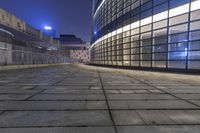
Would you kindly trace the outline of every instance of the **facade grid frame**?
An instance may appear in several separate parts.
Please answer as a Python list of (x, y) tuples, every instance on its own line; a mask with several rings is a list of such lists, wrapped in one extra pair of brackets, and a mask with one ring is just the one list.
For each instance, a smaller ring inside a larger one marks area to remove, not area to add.
[(175, 69), (196, 70), (200, 70), (200, 0), (128, 0), (102, 0), (98, 7), (94, 12), (93, 20), (93, 26), (94, 34), (92, 35), (91, 58), (91, 63), (95, 64), (117, 66), (131, 67), (150, 68)]

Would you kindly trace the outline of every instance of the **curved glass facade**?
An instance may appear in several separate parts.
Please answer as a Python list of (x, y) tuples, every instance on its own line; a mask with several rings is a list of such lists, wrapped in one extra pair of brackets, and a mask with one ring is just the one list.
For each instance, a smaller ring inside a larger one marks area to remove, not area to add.
[(95, 64), (118, 66), (136, 67), (153, 68), (173, 69), (200, 70), (200, 0), (96, 0), (94, 5), (93, 26), (93, 30), (91, 52), (91, 62)]

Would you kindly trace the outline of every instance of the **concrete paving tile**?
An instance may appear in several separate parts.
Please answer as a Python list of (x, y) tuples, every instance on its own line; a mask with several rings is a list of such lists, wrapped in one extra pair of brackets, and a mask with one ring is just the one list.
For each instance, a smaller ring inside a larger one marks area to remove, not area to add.
[(143, 93), (141, 94), (146, 93), (150, 93), (146, 90), (140, 89), (142, 90), (119, 90), (121, 94), (125, 94), (138, 93)]
[(186, 99), (187, 101), (187, 99), (192, 100), (200, 100), (200, 94), (173, 94), (176, 96), (182, 99)]
[(83, 90), (73, 89), (50, 89), (46, 90), (42, 93), (47, 93), (62, 94), (68, 93), (73, 94), (101, 94), (104, 92), (101, 90), (85, 90), (81, 89)]
[(99, 110), (104, 109), (108, 109), (106, 102), (107, 101), (88, 101), (87, 100), (85, 109), (92, 109)]
[(159, 90), (153, 89), (151, 90), (149, 90), (149, 92), (154, 93), (165, 93)]
[(111, 119), (110, 121), (109, 113), (106, 111), (8, 111), (10, 112), (5, 112), (1, 115), (0, 116), (0, 127), (14, 127), (41, 127), (47, 127), (55, 126), (53, 127), (60, 126), (111, 126), (112, 124)]
[(52, 83), (17, 83), (11, 82), (13, 83), (9, 83), (9, 85), (14, 85), (12, 86), (17, 85), (30, 86), (42, 86), (45, 85), (43, 86), (48, 85), (52, 85), (54, 83), (50, 82)]
[(185, 88), (181, 88), (179, 89), (167, 89), (166, 91), (166, 89), (163, 91), (170, 93), (183, 93), (188, 94), (186, 93), (194, 94), (199, 93), (200, 95), (200, 88), (195, 89)]
[(7, 101), (3, 102), (0, 102), (0, 110), (20, 110), (24, 111), (41, 110), (45, 111), (46, 110), (70, 110), (81, 109), (85, 109), (85, 106), (86, 102), (84, 101)]
[(117, 127), (117, 129), (118, 133), (199, 133), (200, 129), (200, 126), (119, 126), (121, 127)]
[(31, 96), (32, 95), (24, 94), (0, 94), (0, 100), (6, 101), (7, 99), (7, 101), (12, 100), (24, 100)]
[(150, 100), (154, 99), (155, 101), (155, 99), (166, 100), (176, 99), (176, 98), (170, 95), (166, 94), (107, 94), (109, 100), (131, 100), (129, 99), (136, 100)]
[(37, 93), (41, 91), (43, 90), (41, 89), (36, 89), (30, 90), (26, 90), (22, 88), (21, 89), (19, 88), (17, 89), (0, 89), (0, 94), (32, 94)]
[(129, 101), (109, 101), (110, 108), (113, 109), (196, 109), (200, 108), (196, 106), (191, 104), (184, 101), (178, 100), (157, 100), (149, 101), (151, 100), (145, 101), (133, 101), (127, 100)]
[(118, 90), (105, 90), (106, 94), (120, 94), (120, 91)]
[(174, 121), (175, 121), (176, 124), (190, 124), (188, 125), (195, 124), (200, 124), (200, 110), (162, 110), (163, 114), (165, 115)]
[(31, 98), (30, 100), (105, 100), (105, 96), (100, 94), (40, 94), (38, 95), (37, 95)]
[(88, 89), (93, 90), (101, 90), (103, 88), (100, 86), (90, 86), (90, 88)]
[(110, 100), (108, 101), (110, 109), (129, 109), (129, 105), (128, 101), (112, 101)]
[(0, 132), (3, 133), (115, 133), (114, 128), (112, 127), (49, 127), (45, 128), (10, 128), (0, 129)]
[(4, 85), (2, 86), (0, 86), (0, 90), (3, 89), (18, 89), (24, 86), (19, 85), (19, 86)]
[(116, 125), (137, 125), (144, 124), (144, 121), (140, 119), (140, 118), (136, 112), (134, 111), (130, 111), (126, 110), (128, 111), (112, 111), (112, 115)]
[(100, 81), (99, 83), (93, 82), (95, 83), (91, 82), (84, 82), (80, 83), (82, 82), (76, 82), (79, 80), (77, 80), (73, 82), (69, 81), (71, 82), (61, 82), (55, 85), (77, 85), (82, 86), (82, 85), (84, 86), (89, 85), (87, 86), (92, 85), (100, 85)]
[(140, 116), (145, 122), (147, 124), (155, 125), (160, 124), (174, 124), (176, 123), (162, 112), (159, 110), (137, 110), (137, 112)]
[(61, 90), (59, 91), (66, 90), (88, 90), (89, 88), (89, 86), (88, 85), (84, 86), (72, 85), (74, 86), (70, 85), (63, 86), (59, 86), (53, 85), (55, 86), (39, 86), (36, 88), (41, 89), (51, 90), (49, 91), (54, 90)]
[(104, 88), (107, 89), (116, 89), (114, 90), (121, 89), (119, 90), (127, 89), (129, 90), (134, 89), (132, 90), (139, 89), (156, 89), (154, 88), (153, 87), (142, 84), (133, 84), (131, 85), (104, 85)]
[(200, 100), (188, 100), (191, 102), (199, 106), (200, 106)]

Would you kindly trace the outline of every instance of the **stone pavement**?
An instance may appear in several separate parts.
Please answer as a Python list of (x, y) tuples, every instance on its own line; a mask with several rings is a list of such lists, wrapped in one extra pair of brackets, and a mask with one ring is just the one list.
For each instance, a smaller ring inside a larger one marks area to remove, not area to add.
[(0, 72), (0, 133), (88, 133), (200, 133), (200, 81), (200, 76), (177, 74), (173, 74), (135, 71), (88, 66), (77, 64), (70, 64), (63, 66), (21, 70), (15, 70), (4, 72)]

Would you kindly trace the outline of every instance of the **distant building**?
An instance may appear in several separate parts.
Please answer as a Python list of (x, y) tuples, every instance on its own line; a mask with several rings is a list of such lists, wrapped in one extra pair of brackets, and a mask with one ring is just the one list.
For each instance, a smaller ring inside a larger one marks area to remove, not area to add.
[[(50, 61), (44, 62), (45, 58), (44, 56), (41, 56), (41, 54), (51, 55), (52, 51), (57, 51), (53, 53), (59, 54), (58, 53), (59, 45), (59, 41), (52, 38), (54, 37), (47, 35), (40, 30), (39, 30), (28, 24), (24, 21), (12, 14), (1, 8), (0, 9), (0, 65), (3, 64), (39, 64), (53, 62), (55, 61)], [(7, 51), (6, 55), (4, 54), (5, 52), (3, 51)]]
[(60, 35), (60, 38), (55, 38), (60, 41), (60, 49), (62, 52), (62, 54), (66, 56), (72, 58), (70, 59), (75, 59), (76, 61), (83, 62), (89, 62), (89, 50), (86, 44), (82, 39), (78, 38), (74, 35), (67, 34), (64, 34)]

